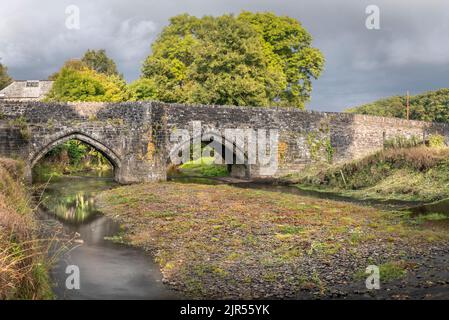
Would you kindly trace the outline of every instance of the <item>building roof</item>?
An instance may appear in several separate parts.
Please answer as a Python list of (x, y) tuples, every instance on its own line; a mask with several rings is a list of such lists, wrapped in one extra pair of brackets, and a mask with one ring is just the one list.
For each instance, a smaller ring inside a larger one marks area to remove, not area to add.
[(39, 100), (43, 99), (52, 87), (53, 81), (47, 80), (17, 80), (12, 83), (4, 89), (0, 90), (0, 99), (34, 99)]

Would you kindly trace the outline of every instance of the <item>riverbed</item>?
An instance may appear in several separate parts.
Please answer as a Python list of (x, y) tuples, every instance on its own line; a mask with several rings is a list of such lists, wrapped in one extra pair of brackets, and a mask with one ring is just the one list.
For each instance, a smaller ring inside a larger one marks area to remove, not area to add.
[[(128, 233), (113, 215), (106, 216), (98, 211), (95, 197), (100, 192), (117, 187), (110, 177), (72, 177), (68, 176), (55, 179), (48, 184), (43, 195), (43, 207), (45, 223), (53, 228), (57, 225), (63, 230), (64, 238), (70, 240), (69, 249), (59, 256), (50, 274), (55, 284), (55, 294), (58, 299), (179, 299), (185, 296), (180, 291), (172, 290), (176, 285), (168, 286), (162, 283), (161, 266), (155, 260), (155, 256), (142, 249), (124, 244), (122, 237)], [(408, 205), (413, 206), (412, 215), (419, 216), (437, 212), (447, 216), (447, 204), (443, 203), (424, 206), (404, 203), (368, 202), (302, 190), (295, 187), (270, 185), (223, 179), (203, 179), (185, 178), (175, 180), (179, 182), (206, 185), (231, 185), (240, 189), (258, 190), (282, 194), (289, 194), (326, 201), (330, 199), (334, 201), (349, 202), (375, 207), (402, 209)], [(68, 289), (66, 283), (68, 266), (77, 266), (80, 271), (80, 289)], [(173, 212), (166, 208), (174, 206), (171, 202), (163, 205), (164, 211), (157, 211), (157, 217), (167, 217), (163, 219), (172, 219)], [(143, 198), (134, 200), (129, 196), (118, 198), (117, 206), (121, 200), (126, 207)], [(438, 221), (425, 222), (438, 224), (440, 229), (442, 225), (447, 225), (447, 219), (438, 219)], [(351, 290), (361, 291), (362, 285), (351, 285)], [(344, 285), (337, 288), (340, 295), (344, 291)], [(444, 265), (448, 255), (444, 254), (444, 261), (437, 264)], [(123, 215), (120, 211), (116, 211), (118, 216)], [(248, 192), (249, 199), (253, 196)], [(297, 298), (308, 297), (301, 295)], [(212, 228), (219, 228), (215, 224)], [(160, 185), (166, 187), (166, 183)]]

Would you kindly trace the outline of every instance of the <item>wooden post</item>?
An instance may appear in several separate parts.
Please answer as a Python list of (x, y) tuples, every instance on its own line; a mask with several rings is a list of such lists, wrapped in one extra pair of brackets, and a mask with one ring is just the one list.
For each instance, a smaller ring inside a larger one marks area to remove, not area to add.
[(407, 91), (406, 103), (407, 113), (407, 120), (410, 120), (410, 98), (409, 91)]

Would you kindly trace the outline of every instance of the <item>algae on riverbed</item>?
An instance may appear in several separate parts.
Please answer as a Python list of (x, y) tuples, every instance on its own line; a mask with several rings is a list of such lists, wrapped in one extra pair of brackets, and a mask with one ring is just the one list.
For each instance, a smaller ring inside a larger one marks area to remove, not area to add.
[(98, 197), (100, 210), (119, 220), (126, 226), (128, 231), (124, 238), (127, 242), (153, 251), (160, 265), (166, 281), (189, 296), (199, 298), (233, 298), (300, 297), (331, 296), (342, 288), (364, 288), (364, 281), (354, 282), (354, 275), (370, 264), (383, 264), (419, 256), (425, 257), (433, 250), (448, 251), (449, 235), (446, 230), (427, 226), (415, 222), (408, 214), (387, 212), (346, 203), (259, 190), (240, 188), (224, 185), (205, 185), (168, 182), (125, 186), (103, 192)]

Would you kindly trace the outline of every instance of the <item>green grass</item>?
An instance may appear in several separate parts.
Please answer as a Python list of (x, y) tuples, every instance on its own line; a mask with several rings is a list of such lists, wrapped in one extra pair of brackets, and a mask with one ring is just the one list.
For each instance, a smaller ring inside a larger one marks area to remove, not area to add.
[(283, 178), (288, 182), (294, 184), (301, 188), (329, 192), (361, 199), (398, 200), (413, 201), (434, 201), (449, 198), (449, 148), (429, 148), (421, 145), (420, 147), (400, 149), (391, 149), (382, 151), (362, 159), (339, 165), (330, 166), (322, 165), (308, 168), (299, 173)]
[(443, 214), (439, 213), (431, 213), (429, 214), (428, 214), (421, 216), (420, 217), (425, 220), (430, 221), (437, 221), (449, 219), (448, 215)]
[(112, 169), (109, 165), (96, 165), (89, 163), (81, 163), (77, 165), (65, 165), (57, 162), (53, 163), (49, 162), (39, 162), (33, 169), (33, 181), (42, 182), (47, 182), (50, 178), (59, 177), (66, 175), (72, 175), (83, 174), (91, 172), (104, 172), (106, 173)]
[(228, 175), (227, 165), (223, 164), (214, 164), (214, 157), (203, 157), (196, 160), (190, 161), (179, 166), (179, 171), (181, 175), (190, 176), (217, 177), (224, 176)]
[(123, 244), (127, 242), (124, 239), (124, 238), (123, 234), (118, 234), (120, 235), (116, 235), (109, 237), (104, 237), (104, 240), (113, 242), (114, 243)]
[(449, 218), (449, 216), (445, 214), (437, 213), (428, 213), (430, 214), (425, 214), (419, 215), (414, 218), (410, 218), (414, 220), (412, 221), (418, 224), (423, 223), (427, 221), (437, 221), (448, 220)]
[(387, 282), (395, 280), (400, 279), (406, 276), (407, 272), (407, 270), (403, 262), (399, 261), (400, 262), (388, 262), (380, 265), (379, 268), (380, 276), (380, 280), (383, 281)]
[(32, 278), (34, 279), (34, 283), (32, 287), (24, 287), (24, 291), (20, 292), (18, 296), (24, 299), (29, 299), (35, 297), (41, 300), (51, 300), (55, 298), (55, 294), (53, 292), (51, 284), (51, 280), (48, 271), (48, 263), (42, 260), (40, 262), (38, 261), (33, 265), (32, 274)]
[(304, 229), (304, 228), (300, 226), (282, 225), (283, 226), (279, 226), (279, 232), (283, 234), (297, 234), (301, 233)]
[[(381, 284), (386, 283), (404, 278), (407, 274), (407, 263), (403, 261), (391, 261), (379, 265), (380, 280)], [(360, 270), (355, 274), (354, 278), (357, 280), (367, 279), (368, 275), (365, 270)]]

